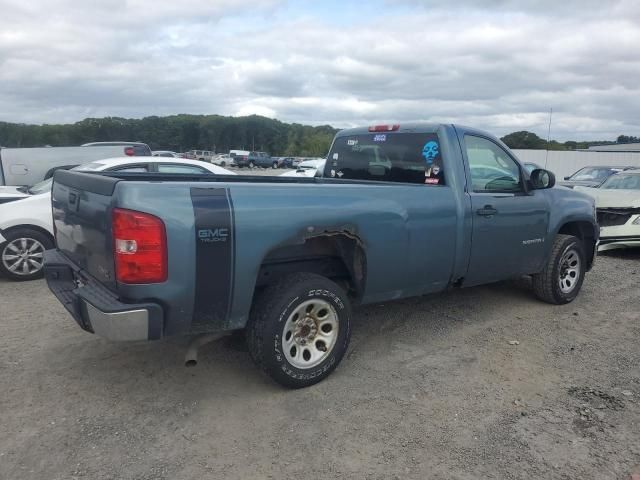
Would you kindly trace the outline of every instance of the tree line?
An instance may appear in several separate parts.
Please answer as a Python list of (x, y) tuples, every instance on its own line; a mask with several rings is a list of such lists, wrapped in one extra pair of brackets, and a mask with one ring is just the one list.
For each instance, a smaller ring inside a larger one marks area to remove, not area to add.
[[(290, 124), (260, 116), (230, 117), (215, 115), (195, 115), (181, 114), (163, 117), (153, 116), (137, 119), (128, 119), (116, 117), (90, 118), (71, 124), (54, 124), (34, 125), (0, 122), (0, 146), (11, 147), (70, 146), (99, 141), (140, 141), (148, 144), (152, 150), (171, 150), (181, 152), (193, 149), (227, 152), (232, 149), (265, 151), (273, 155), (290, 156), (325, 156), (337, 129), (327, 125), (314, 127), (294, 123)], [(639, 142), (640, 137), (620, 135), (616, 141), (567, 141), (562, 143), (555, 140), (548, 142), (532, 132), (518, 130), (501, 138), (512, 149), (535, 149), (566, 150), (585, 149), (592, 145)]]
[(586, 149), (591, 146), (596, 145), (604, 145), (620, 143), (627, 143), (640, 142), (640, 138), (632, 136), (621, 135), (617, 137), (616, 141), (609, 141), (605, 140), (597, 141), (571, 141), (559, 142), (555, 140), (551, 140), (548, 142), (534, 133), (526, 131), (517, 131), (500, 138), (506, 145), (513, 149), (563, 150), (567, 150)]
[(164, 117), (153, 116), (140, 119), (128, 119), (116, 117), (90, 118), (71, 124), (54, 124), (34, 125), (0, 122), (0, 146), (8, 147), (72, 146), (90, 142), (107, 141), (138, 141), (146, 143), (154, 150), (169, 150), (182, 152), (193, 149), (227, 152), (231, 149), (265, 151), (273, 155), (294, 156), (325, 156), (337, 130), (328, 125), (315, 127), (296, 124), (289, 124), (256, 115), (241, 117), (228, 117), (216, 115), (193, 115), (181, 114)]

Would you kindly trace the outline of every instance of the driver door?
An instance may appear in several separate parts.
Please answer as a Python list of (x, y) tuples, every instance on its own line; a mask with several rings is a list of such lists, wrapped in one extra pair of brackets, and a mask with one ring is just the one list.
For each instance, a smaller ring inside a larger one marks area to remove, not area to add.
[(468, 272), (465, 278), (465, 285), (470, 285), (493, 282), (536, 271), (543, 259), (548, 226), (549, 206), (543, 191), (539, 190), (526, 191), (524, 173), (518, 163), (499, 145), (490, 139), (479, 136), (466, 134), (462, 140), (463, 154), (467, 163), (468, 193), (471, 199), (472, 215), (472, 244)]

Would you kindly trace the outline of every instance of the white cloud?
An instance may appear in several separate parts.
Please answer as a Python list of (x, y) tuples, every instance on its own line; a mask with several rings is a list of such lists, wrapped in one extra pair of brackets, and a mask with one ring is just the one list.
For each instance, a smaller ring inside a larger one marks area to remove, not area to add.
[(377, 15), (363, 16), (347, 26), (331, 19), (339, 12), (299, 16), (282, 0), (184, 0), (180, 1), (114, 0), (95, 2), (0, 0), (4, 23), (0, 35), (0, 120), (38, 123), (75, 121), (88, 116), (118, 115), (136, 117), (177, 113), (259, 114), (295, 122), (347, 126), (378, 121), (432, 120), (465, 123), (500, 134), (525, 128), (545, 135), (549, 108), (554, 107), (554, 138), (612, 138), (622, 133), (639, 135), (640, 77), (640, 28), (637, 14), (628, 0), (608, 2), (607, 12), (602, 12), (602, 2), (574, 1), (461, 0), (452, 7), (442, 0), (405, 0), (401, 8), (389, 1)]

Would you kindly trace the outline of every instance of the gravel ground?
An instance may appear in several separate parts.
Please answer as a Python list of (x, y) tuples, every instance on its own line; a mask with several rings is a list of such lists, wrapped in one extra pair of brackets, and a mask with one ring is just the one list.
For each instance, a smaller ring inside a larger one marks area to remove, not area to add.
[(255, 369), (241, 343), (227, 338), (202, 348), (198, 366), (189, 370), (183, 366), (184, 347), (177, 343), (113, 344), (81, 331), (40, 281), (19, 284), (0, 280), (0, 479), (140, 479), (261, 478), (474, 479), (625, 479), (640, 468), (640, 250), (601, 256), (574, 304), (557, 307), (537, 302), (522, 284), (504, 283), (357, 309), (350, 353), (330, 378), (311, 388), (291, 392), (277, 386)]

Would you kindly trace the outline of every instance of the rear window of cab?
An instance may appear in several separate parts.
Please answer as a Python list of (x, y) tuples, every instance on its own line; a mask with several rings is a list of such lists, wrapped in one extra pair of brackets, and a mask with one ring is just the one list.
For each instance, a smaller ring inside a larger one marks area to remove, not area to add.
[(370, 133), (366, 134), (340, 136), (336, 138), (327, 159), (324, 176), (334, 178), (394, 182), (433, 185), (445, 185), (440, 143), (436, 133)]

